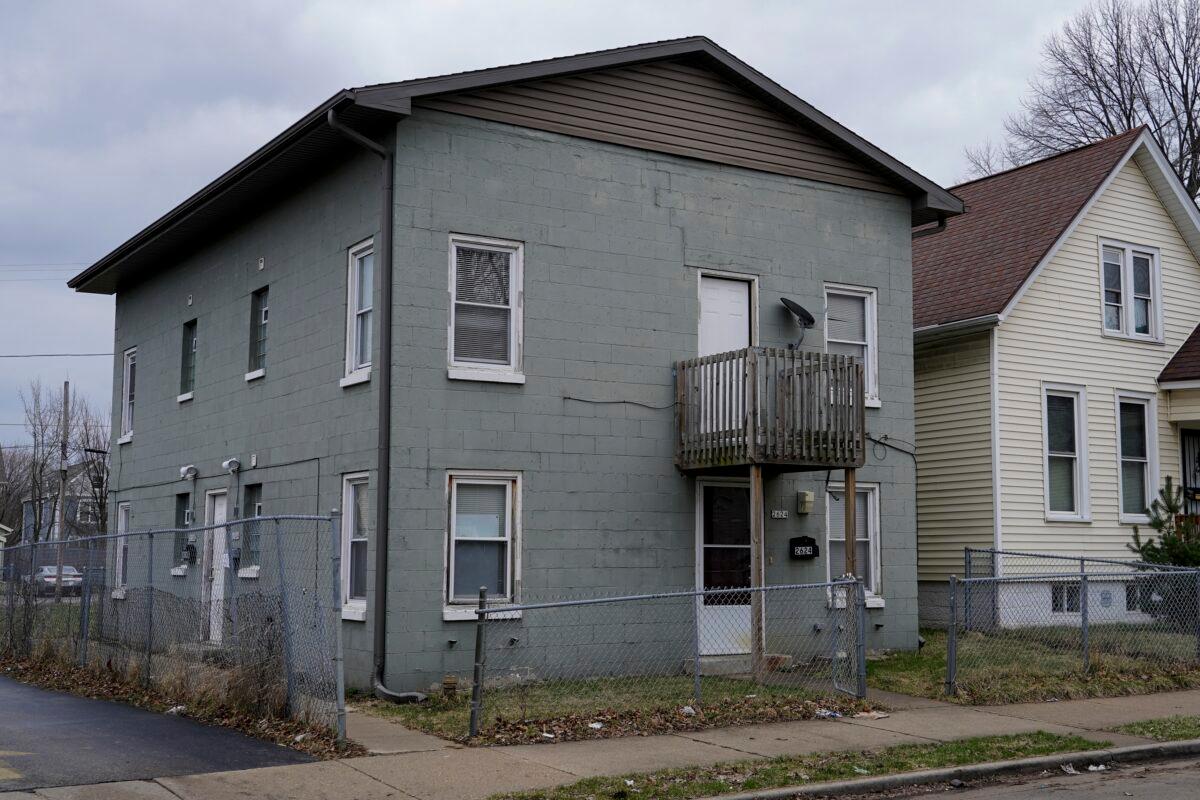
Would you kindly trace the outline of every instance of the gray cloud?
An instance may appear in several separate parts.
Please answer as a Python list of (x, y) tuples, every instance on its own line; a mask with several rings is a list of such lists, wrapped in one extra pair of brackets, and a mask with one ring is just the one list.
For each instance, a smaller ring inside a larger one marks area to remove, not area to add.
[[(962, 147), (999, 134), (1003, 115), (1013, 110), (1038, 60), (1040, 40), (1083, 4), (1082, 0), (1020, 0), (998, 4), (848, 2), (550, 2), (436, 2), (217, 0), (196, 4), (143, 0), (90, 4), (45, 0), (37, 3), (6, 3), (0, 11), (0, 253), (0, 352), (111, 349), (112, 298), (74, 295), (57, 281), (17, 282), (29, 277), (68, 277), (76, 267), (12, 268), (13, 264), (91, 263), (338, 89), (355, 85), (458, 71), (691, 34), (706, 34), (813, 104), (935, 180), (950, 184), (963, 175)], [(104, 406), (110, 401), (111, 363), (104, 358), (85, 361), (0, 361), (0, 423), (20, 420), (16, 389), (34, 377), (53, 384), (69, 373), (79, 389)], [(0, 426), (0, 442), (13, 438), (13, 429)]]

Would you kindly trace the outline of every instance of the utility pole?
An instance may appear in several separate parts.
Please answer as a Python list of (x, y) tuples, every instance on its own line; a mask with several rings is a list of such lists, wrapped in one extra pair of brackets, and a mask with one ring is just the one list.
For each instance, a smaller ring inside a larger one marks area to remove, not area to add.
[(61, 602), (62, 595), (64, 560), (64, 539), (66, 532), (66, 512), (68, 469), (68, 457), (70, 396), (69, 381), (64, 381), (62, 397), (62, 418), (61, 422), (59, 480), (57, 510), (57, 537), (58, 541), (57, 554), (57, 568), (55, 588), (55, 603)]

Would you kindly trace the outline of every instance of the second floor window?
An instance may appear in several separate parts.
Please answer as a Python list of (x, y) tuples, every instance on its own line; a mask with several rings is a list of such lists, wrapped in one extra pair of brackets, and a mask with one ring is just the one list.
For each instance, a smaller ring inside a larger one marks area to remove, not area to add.
[(134, 427), (135, 394), (136, 384), (136, 359), (137, 351), (136, 347), (124, 351), (123, 364), (121, 426), (121, 438), (128, 440), (133, 435)]
[(877, 404), (879, 400), (877, 373), (877, 335), (876, 294), (874, 289), (843, 286), (826, 286), (826, 322), (825, 329), (827, 353), (851, 356), (863, 363), (866, 400), (868, 404)]
[(481, 372), (518, 372), (520, 363), (521, 323), (519, 304), (522, 282), (522, 246), (518, 243), (476, 238), (452, 237), (450, 242), (451, 260), (450, 366)]
[(248, 368), (250, 373), (255, 373), (265, 369), (266, 363), (268, 332), (269, 306), (269, 287), (264, 287), (251, 294), (251, 316), (249, 362)]
[(1160, 316), (1161, 306), (1158, 255), (1153, 249), (1105, 241), (1102, 246), (1102, 262), (1101, 266), (1103, 327), (1106, 333), (1131, 338), (1158, 341), (1162, 338)]
[(373, 279), (374, 263), (373, 243), (369, 241), (352, 248), (349, 253), (346, 364), (346, 374), (350, 375), (359, 370), (370, 369), (372, 354)]
[(193, 319), (184, 324), (182, 332), (181, 358), (180, 395), (187, 395), (193, 392), (195, 377), (195, 363), (197, 347), (197, 320)]

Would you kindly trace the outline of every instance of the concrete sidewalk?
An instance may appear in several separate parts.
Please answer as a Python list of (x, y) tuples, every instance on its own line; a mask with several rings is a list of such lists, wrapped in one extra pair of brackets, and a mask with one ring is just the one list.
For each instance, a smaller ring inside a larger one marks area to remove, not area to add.
[(875, 749), (897, 744), (938, 742), (973, 736), (1045, 731), (1113, 742), (1117, 745), (1144, 743), (1142, 738), (1103, 732), (1107, 728), (1131, 722), (1180, 714), (1200, 714), (1200, 690), (1144, 696), (988, 707), (964, 707), (937, 701), (877, 693), (872, 696), (894, 710), (884, 719), (842, 719), (768, 724), (665, 735), (542, 745), (466, 748), (370, 716), (351, 714), (349, 734), (379, 755), (338, 761), (160, 779), (153, 781), (41, 790), (31, 794), (4, 795), (7, 800), (227, 800), (253, 797), (274, 800), (382, 800), (386, 798), (415, 798), (419, 800), (479, 800), (497, 792), (551, 787), (589, 777), (757, 758), (837, 750)]

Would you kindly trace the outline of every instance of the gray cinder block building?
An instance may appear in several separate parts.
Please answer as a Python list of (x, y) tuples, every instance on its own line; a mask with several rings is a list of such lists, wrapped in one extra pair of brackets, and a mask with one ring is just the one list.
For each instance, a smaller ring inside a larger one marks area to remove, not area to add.
[[(844, 572), (846, 518), (856, 525), (852, 562), (868, 588), (869, 646), (914, 648), (917, 622), (913, 421), (911, 229), (962, 212), (959, 200), (704, 38), (691, 38), (500, 68), (340, 91), (237, 166), (70, 281), (76, 290), (116, 294), (112, 495), (113, 525), (126, 530), (262, 514), (344, 512), (344, 635), (349, 683), (419, 690), (445, 673), (469, 671), (472, 608), (481, 584), (500, 600), (822, 580)], [(706, 654), (737, 654), (750, 627), (749, 607), (730, 604), (703, 634)], [(818, 558), (790, 559), (789, 542), (804, 535), (816, 540)], [(845, 514), (847, 478), (855, 483), (853, 514)], [(221, 464), (232, 457), (243, 465), (235, 480)], [(195, 465), (195, 481), (177, 480), (184, 465)]]

